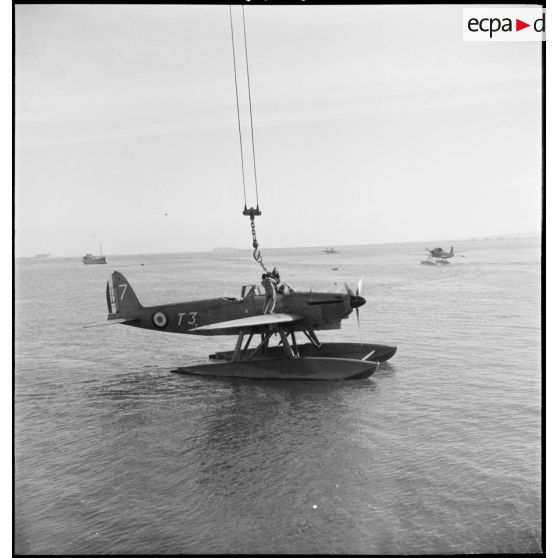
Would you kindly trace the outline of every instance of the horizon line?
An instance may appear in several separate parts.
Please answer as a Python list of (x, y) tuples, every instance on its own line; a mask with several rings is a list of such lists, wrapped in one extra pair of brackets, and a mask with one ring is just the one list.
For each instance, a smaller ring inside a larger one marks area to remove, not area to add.
[[(395, 242), (374, 242), (354, 244), (324, 244), (304, 246), (274, 247), (265, 248), (265, 250), (315, 249), (326, 247), (337, 248), (363, 246), (375, 246), (420, 243), (431, 243), (440, 242), (440, 240), (433, 240), (428, 240), (399, 241)], [(251, 252), (253, 248), (222, 247), (218, 246), (211, 249), (163, 252), (150, 252), (145, 254), (132, 252), (120, 253), (102, 254), (105, 256), (137, 256), (152, 255), (175, 254), (193, 254), (214, 253), (220, 250), (233, 250), (237, 252)], [(542, 236), (542, 230), (540, 231), (531, 231), (500, 234), (495, 234), (465, 238), (449, 239), (443, 240), (444, 243), (451, 242), (468, 242), (482, 240), (514, 239), (520, 234), (525, 238), (534, 238)], [(17, 256), (13, 255), (14, 260), (28, 259), (83, 258), (83, 255), (58, 256), (49, 254), (48, 255), (36, 254), (32, 256)]]

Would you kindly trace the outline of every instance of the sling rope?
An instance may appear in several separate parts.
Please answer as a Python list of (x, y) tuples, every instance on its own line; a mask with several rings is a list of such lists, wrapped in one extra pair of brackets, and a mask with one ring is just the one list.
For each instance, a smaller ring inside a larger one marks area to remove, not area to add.
[(245, 179), (244, 164), (243, 151), (242, 136), (240, 118), (239, 101), (238, 90), (237, 77), (236, 62), (234, 42), (234, 36), (232, 14), (232, 7), (230, 4), (229, 9), (230, 19), (233, 63), (235, 87), (237, 114), (240, 150), (241, 162), (242, 177), (243, 187), (245, 206), (246, 208), (246, 194)]
[(251, 207), (247, 207), (245, 174), (242, 139), (240, 116), (237, 73), (232, 13), (232, 6), (230, 5), (229, 10), (231, 33), (233, 60), (238, 125), (240, 148), (242, 175), (244, 199), (244, 206), (243, 215), (250, 215), (253, 251), (253, 256), (256, 262), (267, 272), (260, 251), (256, 233), (255, 222), (255, 216), (261, 215), (258, 192), (254, 137), (252, 108), (248, 58), (244, 6), (242, 6), (243, 32), (247, 78), (250, 122), (253, 162), (256, 200), (256, 208)]
[(252, 114), (251, 91), (249, 73), (248, 55), (247, 46), (246, 31), (245, 20), (244, 7), (242, 4), (243, 29), (244, 37), (245, 55), (247, 78), (248, 92), (251, 133), (252, 146), (253, 160), (254, 172), (255, 188), (257, 207), (258, 209), (259, 207), (258, 188), (256, 167), (255, 144), (254, 140), (253, 119)]

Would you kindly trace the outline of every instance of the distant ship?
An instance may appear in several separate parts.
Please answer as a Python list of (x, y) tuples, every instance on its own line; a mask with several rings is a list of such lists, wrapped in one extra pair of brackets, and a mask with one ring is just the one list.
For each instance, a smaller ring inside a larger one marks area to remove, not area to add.
[(25, 257), (27, 256), (17, 257), (16, 260), (21, 262), (26, 261), (31, 261), (47, 259), (51, 257), (51, 253), (40, 253), (42, 254), (37, 254), (33, 256)]
[(106, 264), (106, 258), (102, 253), (102, 248), (100, 245), (100, 255), (96, 256), (94, 255), (89, 253), (85, 255), (82, 259), (83, 264), (89, 265), (90, 264)]
[(97, 256), (90, 254), (86, 254), (82, 259), (83, 263), (87, 265), (88, 264), (106, 264), (106, 257), (102, 255)]

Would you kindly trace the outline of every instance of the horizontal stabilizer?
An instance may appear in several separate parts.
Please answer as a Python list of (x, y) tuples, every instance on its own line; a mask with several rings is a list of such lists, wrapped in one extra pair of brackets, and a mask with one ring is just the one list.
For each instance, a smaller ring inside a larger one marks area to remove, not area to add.
[(115, 319), (107, 320), (102, 322), (98, 322), (90, 324), (85, 325), (82, 327), (87, 328), (105, 326), (107, 326), (115, 324), (120, 324), (131, 323), (137, 321), (137, 319), (132, 319), (118, 318), (120, 319)]
[(290, 323), (302, 320), (304, 317), (296, 314), (276, 313), (269, 314), (254, 316), (233, 320), (221, 322), (195, 328), (190, 330), (191, 332), (198, 331), (205, 331), (240, 328), (244, 327), (248, 328), (269, 325), (273, 325), (285, 323)]

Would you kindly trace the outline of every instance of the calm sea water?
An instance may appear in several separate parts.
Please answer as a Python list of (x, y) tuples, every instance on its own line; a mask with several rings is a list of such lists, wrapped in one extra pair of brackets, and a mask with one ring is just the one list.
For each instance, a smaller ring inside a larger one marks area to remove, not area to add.
[[(332, 290), (363, 277), (367, 304), (361, 308), (362, 341), (398, 345), (398, 353), (369, 379), (343, 382), (299, 382), (209, 378), (171, 374), (172, 368), (206, 360), (208, 353), (233, 347), (233, 337), (202, 338), (145, 331), (118, 325), (84, 330), (81, 325), (106, 319), (105, 283), (114, 268), (124, 273), (145, 305), (225, 295), (239, 297), (241, 284), (258, 281), (259, 269), (247, 252), (238, 255), (194, 254), (111, 257), (107, 266), (85, 266), (76, 258), (16, 263), (15, 424), (16, 486), (16, 553), (419, 553), (541, 552), (541, 413), (540, 242), (537, 238), (454, 243), (456, 252), (465, 254), (446, 267), (420, 266), (422, 244), (342, 247), (340, 254), (322, 254), (319, 249), (265, 250), (264, 256), (297, 289)], [(355, 341), (360, 337), (354, 314), (337, 331), (320, 334), (322, 340)]]

